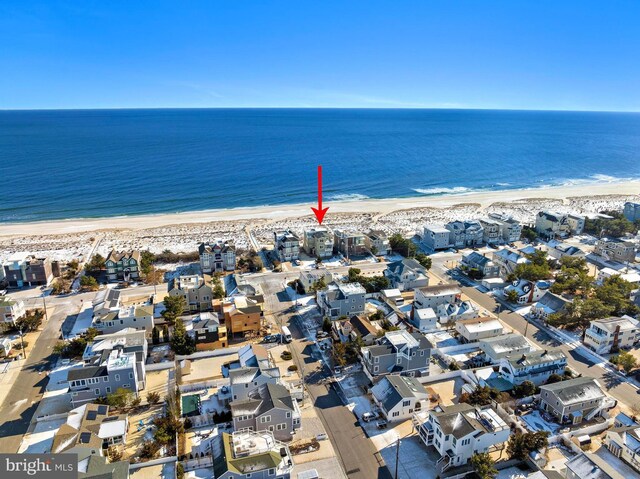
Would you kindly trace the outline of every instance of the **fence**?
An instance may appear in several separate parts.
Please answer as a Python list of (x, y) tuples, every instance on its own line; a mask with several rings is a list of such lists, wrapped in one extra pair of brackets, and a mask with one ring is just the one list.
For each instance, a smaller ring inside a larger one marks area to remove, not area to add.
[(177, 462), (177, 456), (169, 456), (144, 462), (130, 464), (130, 469), (131, 471), (147, 467), (174, 462)]
[(169, 369), (171, 369), (175, 367), (175, 365), (174, 361), (164, 361), (166, 362), (154, 363), (145, 365), (145, 368), (146, 372), (157, 371)]
[(182, 463), (185, 472), (191, 471), (196, 469), (213, 467), (213, 458), (210, 456), (205, 456), (205, 457), (190, 459), (182, 461)]

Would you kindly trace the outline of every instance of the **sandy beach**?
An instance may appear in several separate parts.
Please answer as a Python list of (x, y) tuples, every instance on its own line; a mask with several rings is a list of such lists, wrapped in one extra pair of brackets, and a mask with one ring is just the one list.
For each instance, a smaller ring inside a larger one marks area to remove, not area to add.
[[(310, 211), (311, 204), (253, 207), (139, 216), (61, 220), (41, 222), (0, 224), (0, 260), (17, 251), (38, 252), (56, 257), (79, 257), (87, 253), (93, 239), (100, 239), (98, 250), (103, 255), (111, 249), (146, 248), (156, 251), (167, 249), (174, 251), (192, 251), (199, 242), (221, 237), (234, 239), (240, 248), (247, 248), (249, 243), (247, 234), (250, 230), (260, 242), (268, 243), (275, 229), (290, 228), (299, 233), (316, 222)], [(324, 223), (329, 227), (353, 230), (366, 230), (374, 228), (411, 234), (428, 222), (445, 222), (457, 219), (479, 218), (490, 212), (502, 212), (510, 214), (524, 223), (531, 223), (539, 209), (549, 209), (587, 214), (613, 208), (620, 209), (625, 201), (640, 198), (640, 180), (608, 183), (593, 183), (556, 187), (478, 192), (437, 196), (390, 199), (332, 202), (324, 203), (330, 208)]]

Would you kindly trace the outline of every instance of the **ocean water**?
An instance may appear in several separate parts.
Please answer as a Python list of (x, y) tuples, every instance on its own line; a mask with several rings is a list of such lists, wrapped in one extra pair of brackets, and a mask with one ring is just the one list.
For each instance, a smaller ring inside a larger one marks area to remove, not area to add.
[(325, 204), (340, 200), (438, 195), (475, 191), (609, 181), (640, 177), (640, 114), (618, 113), (456, 110), (261, 109), (158, 109), (150, 110), (0, 111), (0, 176), (3, 192), (0, 202), (0, 222), (163, 213), (246, 206), (315, 202), (317, 165), (323, 164)]

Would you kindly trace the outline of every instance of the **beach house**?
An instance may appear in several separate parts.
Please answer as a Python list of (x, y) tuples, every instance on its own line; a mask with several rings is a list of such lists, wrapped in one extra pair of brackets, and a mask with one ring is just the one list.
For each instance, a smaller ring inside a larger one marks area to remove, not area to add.
[(211, 449), (214, 457), (213, 464), (213, 476), (217, 479), (290, 479), (293, 466), (293, 460), (289, 448), (286, 444), (275, 439), (273, 432), (264, 430), (260, 431), (240, 430), (230, 434), (224, 433), (214, 438)]
[(530, 281), (523, 279), (517, 279), (503, 289), (505, 297), (510, 291), (515, 291), (517, 294), (517, 304), (527, 304), (539, 301), (549, 290), (551, 286), (551, 282), (542, 280), (536, 281)]
[(623, 317), (611, 317), (602, 319), (592, 320), (588, 329), (586, 329), (583, 341), (587, 347), (599, 354), (607, 354), (619, 351), (621, 349), (628, 349), (635, 345), (640, 338), (640, 327), (637, 320), (627, 316)]
[(341, 230), (334, 230), (334, 249), (347, 258), (354, 256), (364, 256), (369, 252), (365, 238), (367, 237), (362, 233), (356, 232), (357, 233), (352, 233)]
[(502, 357), (499, 361), (499, 372), (503, 377), (514, 385), (522, 384), (526, 380), (538, 385), (544, 384), (552, 374), (563, 375), (567, 362), (567, 358), (563, 352), (559, 350), (547, 350), (541, 351), (537, 350), (521, 354), (512, 354)]
[(265, 383), (251, 392), (246, 399), (232, 401), (229, 405), (233, 419), (234, 431), (248, 429), (254, 431), (268, 431), (273, 432), (275, 438), (282, 441), (290, 441), (296, 429), (300, 428), (301, 420), (300, 411), (296, 401), (291, 397), (291, 393), (285, 386), (275, 383)]
[(274, 232), (274, 250), (280, 261), (285, 262), (289, 262), (299, 259), (300, 241), (298, 236), (290, 230), (282, 230)]
[(136, 250), (125, 252), (119, 252), (112, 250), (108, 255), (105, 261), (107, 276), (108, 281), (123, 281), (127, 282), (139, 280), (140, 276), (140, 268), (141, 256), (140, 251)]
[(337, 319), (342, 316), (350, 317), (354, 315), (364, 314), (365, 310), (365, 300), (366, 290), (358, 283), (343, 283), (333, 282), (328, 285), (326, 289), (317, 292), (316, 298), (318, 306), (323, 316), (333, 320)]
[(215, 241), (206, 243), (201, 243), (198, 248), (199, 258), (202, 273), (206, 274), (221, 273), (228, 271), (234, 271), (236, 263), (236, 253), (234, 243), (228, 240), (216, 239)]
[(501, 223), (495, 219), (488, 217), (490, 218), (482, 218), (478, 220), (483, 228), (483, 242), (487, 244), (497, 244), (503, 242), (501, 231)]
[(566, 309), (567, 305), (571, 303), (571, 301), (553, 293), (551, 291), (547, 291), (542, 297), (531, 306), (528, 316), (533, 318), (546, 320), (549, 315), (562, 312)]
[(224, 318), (224, 323), (232, 337), (243, 337), (250, 335), (258, 334), (262, 326), (262, 322), (264, 317), (262, 306), (261, 296), (234, 295), (234, 296), (226, 298), (221, 302), (221, 312)]
[(298, 280), (304, 289), (305, 293), (311, 293), (311, 287), (319, 282), (323, 281), (325, 285), (327, 285), (332, 282), (333, 278), (332, 274), (329, 270), (325, 269), (312, 269), (308, 270), (304, 269), (300, 271), (300, 274)]
[(476, 342), (491, 337), (500, 336), (503, 332), (503, 327), (500, 321), (494, 318), (483, 317), (462, 320), (455, 322), (455, 329), (465, 343)]
[(129, 422), (127, 414), (116, 415), (110, 414), (110, 406), (88, 403), (77, 407), (68, 412), (64, 423), (55, 431), (49, 453), (59, 454), (77, 447), (88, 447), (99, 450), (101, 455), (108, 447), (126, 444)]
[(462, 292), (461, 289), (454, 285), (435, 285), (416, 288), (414, 292), (414, 305), (418, 308), (432, 308), (434, 309), (443, 304), (453, 304), (460, 300)]
[(634, 202), (625, 202), (623, 209), (623, 213), (625, 217), (628, 221), (635, 222), (640, 220), (640, 203)]
[(392, 287), (404, 291), (428, 286), (429, 280), (427, 269), (422, 266), (419, 262), (411, 258), (404, 258), (400, 260), (388, 263), (386, 268), (383, 274), (389, 281)]
[(629, 479), (628, 475), (623, 474), (615, 464), (611, 464), (605, 459), (594, 453), (582, 452), (569, 459), (566, 463), (565, 479)]
[(584, 421), (589, 421), (609, 408), (614, 407), (616, 403), (605, 394), (596, 380), (588, 377), (576, 378), (540, 386), (540, 399), (539, 408), (552, 416), (561, 424), (578, 424)]
[(522, 230), (522, 226), (519, 221), (508, 215), (500, 213), (490, 213), (488, 216), (490, 220), (497, 222), (500, 226), (499, 233), (504, 243), (512, 243), (520, 239)]
[(438, 471), (442, 473), (453, 467), (466, 465), (474, 454), (481, 453), (489, 453), (499, 450), (509, 438), (511, 431), (505, 419), (491, 406), (475, 406), (463, 403), (446, 406), (438, 406), (434, 409), (415, 414), (413, 422), (420, 438), (426, 446), (433, 446), (441, 457), (436, 463)]
[(461, 248), (479, 246), (483, 244), (484, 238), (484, 229), (480, 222), (476, 220), (470, 220), (466, 221), (453, 221), (446, 224), (445, 227), (450, 233), (450, 245), (456, 248)]
[(545, 239), (549, 240), (558, 237), (563, 238), (569, 236), (572, 232), (572, 228), (567, 214), (549, 211), (540, 211), (536, 216), (535, 229), (538, 234)]
[(19, 288), (37, 286), (48, 286), (54, 278), (50, 259), (46, 257), (38, 257), (25, 253), (15, 253), (3, 264), (4, 280), (10, 288)]
[(497, 278), (500, 274), (500, 267), (496, 264), (487, 256), (477, 252), (473, 251), (467, 254), (463, 254), (461, 262), (462, 269), (468, 273), (470, 277), (473, 277), (471, 273), (473, 271), (477, 271), (481, 278)]
[(365, 372), (371, 378), (391, 374), (399, 374), (411, 376), (428, 376), (432, 345), (423, 335), (415, 332), (410, 334), (407, 330), (388, 331), (375, 345), (363, 347), (361, 351), (361, 359)]
[(600, 256), (607, 261), (615, 261), (623, 263), (634, 262), (636, 253), (634, 243), (617, 238), (601, 238), (595, 243), (594, 253)]
[(0, 320), (4, 328), (15, 325), (16, 320), (17, 321), (26, 315), (25, 305), (23, 300), (17, 299), (13, 299), (6, 296), (0, 296)]
[(314, 227), (304, 231), (303, 238), (303, 249), (310, 257), (325, 259), (333, 256), (334, 236), (332, 232), (327, 227)]
[(367, 247), (373, 254), (380, 255), (387, 255), (391, 253), (391, 249), (388, 236), (384, 231), (378, 230), (369, 230), (365, 235), (365, 242)]
[(640, 473), (640, 424), (633, 422), (632, 424), (626, 425), (617, 425), (613, 428), (607, 431), (604, 444), (611, 453), (622, 460)]
[(484, 338), (479, 341), (480, 350), (484, 352), (484, 355), (488, 362), (495, 364), (499, 363), (501, 359), (507, 356), (518, 357), (528, 353), (533, 349), (531, 345), (525, 337), (518, 333), (508, 333), (506, 334)]
[(227, 327), (220, 323), (220, 319), (217, 312), (202, 312), (192, 320), (192, 328), (188, 333), (195, 339), (196, 350), (212, 350), (226, 348), (228, 344)]
[(152, 331), (154, 324), (154, 306), (150, 300), (132, 304), (123, 305), (120, 290), (106, 289), (98, 292), (92, 302), (93, 314), (91, 322), (91, 327), (98, 329), (101, 334), (106, 334), (115, 333), (122, 330), (129, 329), (142, 330), (148, 333)]
[(507, 248), (502, 249), (494, 252), (492, 256), (492, 259), (495, 265), (498, 266), (500, 273), (500, 277), (505, 278), (515, 272), (516, 267), (521, 264), (526, 264), (531, 262), (525, 255)]
[(547, 248), (546, 253), (551, 257), (558, 260), (562, 259), (563, 257), (582, 258), (586, 256), (585, 252), (576, 246), (571, 245), (564, 242), (560, 242), (555, 240), (552, 240), (547, 243)]
[(205, 274), (204, 276), (196, 275), (181, 275), (170, 280), (168, 286), (168, 295), (174, 297), (183, 297), (185, 301), (185, 313), (190, 312), (190, 313), (199, 312), (211, 311), (213, 298), (213, 290), (211, 282), (211, 276)]
[(374, 402), (380, 410), (383, 416), (390, 422), (411, 419), (414, 413), (428, 406), (428, 394), (424, 386), (417, 379), (413, 377), (391, 374), (384, 377), (371, 388), (371, 394)]
[(439, 225), (428, 224), (424, 226), (422, 236), (422, 242), (426, 248), (432, 251), (436, 251), (451, 248), (451, 232), (446, 227)]

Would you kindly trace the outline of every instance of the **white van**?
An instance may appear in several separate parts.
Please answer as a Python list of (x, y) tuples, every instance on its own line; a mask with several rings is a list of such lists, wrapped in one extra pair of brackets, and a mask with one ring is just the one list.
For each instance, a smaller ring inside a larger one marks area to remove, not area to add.
[(287, 326), (283, 326), (282, 329), (282, 338), (284, 342), (289, 343), (293, 340), (292, 339), (291, 333), (288, 327)]

